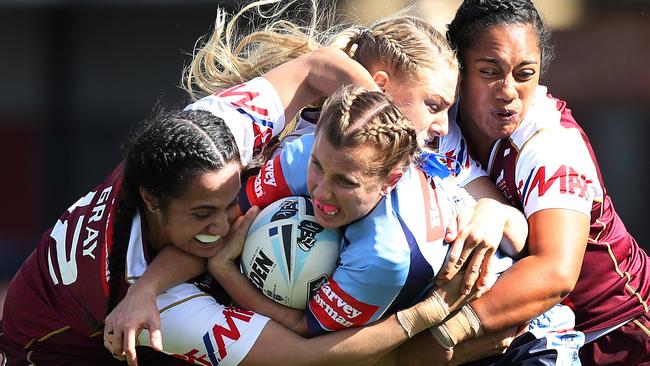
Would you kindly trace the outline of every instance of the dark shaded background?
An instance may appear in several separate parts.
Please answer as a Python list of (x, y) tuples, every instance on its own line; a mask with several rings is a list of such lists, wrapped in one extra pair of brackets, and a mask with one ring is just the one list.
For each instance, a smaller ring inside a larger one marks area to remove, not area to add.
[[(40, 0), (0, 1), (0, 166), (2, 170), (0, 182), (0, 283), (11, 278), (24, 258), (32, 251), (44, 230), (52, 225), (61, 212), (101, 181), (121, 159), (120, 144), (132, 126), (147, 116), (157, 102), (180, 107), (186, 103), (186, 95), (178, 87), (182, 66), (190, 61), (189, 54), (197, 38), (211, 29), (218, 4), (231, 9), (232, 2), (197, 0), (120, 0), (70, 1)], [(569, 101), (575, 116), (589, 134), (602, 168), (605, 182), (620, 214), (641, 245), (648, 249), (648, 184), (647, 141), (650, 134), (650, 1), (586, 1), (586, 15), (573, 28), (555, 32), (558, 55), (545, 81), (555, 96)]]

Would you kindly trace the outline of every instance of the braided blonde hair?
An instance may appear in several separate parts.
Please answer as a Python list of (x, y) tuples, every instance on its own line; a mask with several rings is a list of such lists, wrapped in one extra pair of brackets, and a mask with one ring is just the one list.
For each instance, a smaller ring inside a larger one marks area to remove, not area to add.
[[(206, 42), (198, 41), (191, 64), (184, 70), (183, 87), (194, 100), (259, 76), (277, 66), (324, 45), (333, 45), (345, 51), (366, 68), (385, 61), (395, 74), (409, 80), (417, 80), (422, 70), (458, 68), (458, 62), (453, 51), (442, 34), (425, 21), (416, 17), (399, 14), (379, 21), (368, 27), (354, 26), (346, 28), (345, 23), (336, 18), (335, 10), (332, 6), (319, 8), (317, 0), (307, 0), (310, 9), (298, 8), (299, 14), (309, 14), (308, 19), (303, 25), (290, 21), (289, 13), (297, 6), (298, 0), (285, 1), (277, 0), (259, 0), (245, 6), (228, 21), (224, 10), (218, 11), (214, 30)], [(239, 33), (237, 23), (249, 18), (248, 25), (255, 30), (245, 36)]]
[(410, 81), (416, 81), (421, 77), (423, 70), (441, 70), (458, 69), (458, 62), (454, 52), (443, 35), (427, 22), (417, 17), (405, 15), (397, 15), (380, 20), (368, 28), (357, 26), (346, 29), (337, 35), (331, 42), (348, 53), (351, 57), (368, 69), (372, 65), (382, 62), (398, 77)]
[(374, 160), (379, 163), (367, 167), (367, 174), (372, 176), (385, 177), (396, 167), (404, 168), (412, 162), (418, 147), (416, 133), (410, 121), (404, 117), (388, 95), (378, 91), (370, 91), (353, 85), (349, 85), (342, 88), (327, 99), (323, 107), (320, 118), (315, 131), (316, 136), (325, 136), (332, 145), (337, 148), (352, 148), (364, 145), (373, 145), (375, 149)]

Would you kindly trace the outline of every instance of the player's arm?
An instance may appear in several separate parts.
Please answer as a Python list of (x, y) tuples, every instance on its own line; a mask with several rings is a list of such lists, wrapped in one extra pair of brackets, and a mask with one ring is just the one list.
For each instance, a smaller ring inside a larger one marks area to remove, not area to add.
[[(400, 311), (370, 326), (344, 330), (309, 339), (304, 338), (275, 322), (264, 323), (260, 316), (248, 311), (222, 308), (209, 296), (189, 296), (188, 301), (178, 301), (173, 293), (160, 295), (170, 296), (162, 306), (166, 309), (163, 314), (162, 328), (165, 335), (164, 352), (190, 357), (194, 360), (220, 359), (235, 354), (235, 349), (247, 353), (241, 365), (266, 365), (277, 362), (286, 365), (313, 365), (368, 364), (376, 361), (399, 344), (423, 330), (440, 322), (458, 303), (458, 289), (442, 288), (414, 306)], [(212, 268), (222, 279), (224, 275), (241, 275), (230, 258), (237, 256), (241, 250), (247, 230), (257, 210), (253, 209), (236, 221), (230, 234), (224, 238), (224, 245), (217, 255), (222, 261), (212, 260), (213, 265), (230, 265), (230, 271), (223, 271), (219, 268)], [(258, 338), (254, 339), (254, 332), (239, 331), (239, 327), (246, 327), (245, 322), (255, 327), (265, 324)], [(148, 345), (148, 335), (144, 331), (139, 337), (143, 345)], [(220, 312), (230, 320), (225, 323), (217, 319)], [(241, 342), (250, 344), (250, 351), (242, 350)], [(129, 364), (136, 364), (130, 359)]]
[(197, 257), (178, 249), (172, 245), (168, 245), (160, 251), (144, 273), (128, 290), (126, 295), (105, 319), (104, 336), (104, 342), (107, 348), (118, 355), (124, 354), (129, 361), (135, 359), (135, 337), (140, 329), (148, 329), (150, 334), (150, 341), (153, 348), (159, 351), (162, 347), (162, 337), (160, 331), (160, 318), (156, 303), (156, 296), (167, 289), (197, 276), (205, 271), (206, 259)]
[[(572, 291), (578, 279), (590, 232), (590, 216), (593, 202), (601, 193), (598, 175), (588, 150), (579, 134), (563, 130), (548, 130), (535, 135), (518, 157), (515, 173), (516, 180), (530, 183), (521, 189), (520, 198), (529, 223), (528, 256), (520, 260), (502, 275), (489, 293), (472, 305), (487, 331), (502, 329), (527, 321), (547, 310), (558, 303)], [(569, 183), (566, 189), (560, 179), (553, 179), (564, 171)], [(548, 149), (551, 144), (563, 147), (558, 149)]]
[[(527, 245), (528, 256), (520, 260), (501, 275), (492, 289), (485, 295), (471, 304), (471, 308), (487, 333), (508, 328), (525, 322), (539, 315), (564, 299), (573, 289), (578, 279), (590, 232), (590, 215), (593, 202), (602, 194), (596, 168), (592, 162), (589, 152), (579, 134), (560, 130), (548, 130), (536, 135), (519, 154), (515, 174), (515, 181), (528, 182), (518, 193), (528, 219), (529, 233)], [(566, 187), (558, 177), (566, 177), (570, 184)], [(547, 149), (553, 143), (563, 149)]]
[(485, 287), (490, 281), (491, 272), (490, 267), (497, 249), (512, 257), (516, 257), (523, 251), (528, 233), (528, 224), (523, 214), (515, 208), (505, 204), (504, 199), (487, 176), (482, 176), (473, 180), (465, 186), (465, 194), (469, 193), (477, 201), (474, 206), (459, 213), (456, 221), (451, 223), (446, 240), (452, 243), (447, 260), (441, 271), (437, 276), (438, 283), (442, 283), (454, 277), (461, 268), (466, 267), (463, 289), (466, 293), (475, 285), (481, 288)]
[(244, 208), (255, 206), (263, 208), (278, 200), (292, 195), (305, 196), (310, 195), (307, 186), (307, 174), (313, 140), (313, 135), (309, 134), (285, 144), (280, 153), (263, 164), (256, 175), (249, 177), (244, 184), (240, 198), (240, 205)]
[[(458, 125), (450, 117), (448, 134), (440, 138), (440, 153), (447, 157), (446, 164), (450, 163), (456, 174), (455, 181), (469, 193), (475, 200), (479, 202), (475, 209), (468, 214), (460, 215), (458, 223), (454, 222), (450, 226), (450, 230), (446, 240), (452, 244), (449, 257), (438, 276), (439, 281), (448, 281), (463, 265), (467, 265), (465, 288), (470, 288), (477, 280), (480, 287), (488, 282), (486, 275), (495, 251), (498, 247), (501, 252), (514, 257), (521, 252), (525, 245), (527, 227), (524, 216), (508, 206), (506, 201), (497, 189), (481, 165), (468, 154), (466, 142)], [(468, 230), (457, 231), (452, 225), (470, 225)]]
[(525, 331), (526, 327), (514, 327), (506, 330), (494, 333), (486, 334), (480, 337), (467, 340), (450, 349), (444, 348), (438, 344), (432, 336), (431, 332), (425, 331), (420, 333), (415, 337), (402, 345), (398, 349), (399, 353), (398, 364), (415, 366), (420, 365), (458, 365), (496, 355), (503, 354), (514, 338)]
[(209, 259), (207, 267), (208, 271), (219, 283), (234, 301), (243, 308), (252, 310), (260, 314), (266, 315), (287, 328), (298, 334), (307, 335), (307, 326), (303, 311), (287, 307), (273, 301), (265, 296), (258, 290), (251, 283), (241, 272), (235, 261), (241, 254), (247, 231), (252, 221), (260, 210), (254, 205), (245, 215), (239, 218), (233, 226), (227, 238), (229, 245), (225, 245), (215, 256)]
[(285, 108), (285, 116), (291, 117), (297, 114), (300, 109), (322, 97), (326, 97), (342, 86), (350, 84), (356, 84), (369, 89), (379, 89), (368, 71), (360, 64), (352, 59), (340, 49), (333, 47), (325, 47), (310, 52), (274, 68), (262, 76), (269, 80), (277, 92)]
[(450, 349), (459, 343), (486, 333), (496, 332), (522, 324), (544, 312), (558, 303), (571, 292), (577, 282), (588, 237), (589, 219), (585, 214), (567, 209), (546, 209), (534, 213), (530, 218), (529, 256), (520, 260), (500, 276), (493, 287), (482, 297), (465, 306), (457, 313), (439, 325), (433, 328), (431, 332), (440, 344)]
[[(354, 270), (346, 272), (347, 277), (356, 277), (356, 294), (374, 294), (374, 300), (381, 296), (385, 304), (371, 305), (351, 296), (345, 290), (347, 286), (333, 285), (333, 281), (337, 278), (341, 279), (340, 273), (345, 271), (340, 265), (335, 271), (330, 280), (314, 295), (309, 304), (310, 313), (318, 320), (319, 324), (326, 325), (328, 331), (336, 331), (350, 327), (357, 327), (376, 321), (375, 313), (382, 307), (384, 309), (389, 306), (396, 293), (393, 283), (395, 279), (390, 277), (392, 271), (392, 277), (400, 277), (392, 268), (388, 270), (380, 269), (375, 264), (374, 269), (363, 267), (371, 274), (361, 274)], [(272, 301), (262, 294), (242, 275), (234, 261), (241, 253), (247, 230), (258, 209), (254, 207), (237, 221), (227, 239), (228, 244), (214, 257), (208, 260), (208, 269), (234, 300), (243, 307), (267, 316), (300, 335), (308, 335), (313, 336), (324, 331), (308, 329), (307, 318), (304, 311), (289, 308)], [(430, 322), (435, 324), (442, 320), (451, 312), (476, 296), (476, 292), (465, 296), (460, 294), (461, 274), (439, 288), (424, 302), (412, 312), (403, 312), (402, 324), (411, 335), (420, 331), (422, 326)], [(329, 307), (340, 314), (347, 314), (335, 320), (349, 322), (346, 326), (341, 326), (325, 311), (320, 311), (320, 306)], [(426, 314), (426, 322), (421, 320), (421, 314)], [(374, 280), (375, 284), (366, 282), (369, 277)], [(382, 280), (392, 283), (386, 286)], [(337, 297), (344, 302), (336, 301)], [(327, 292), (323, 289), (327, 286)]]
[[(164, 352), (198, 364), (216, 363), (250, 365), (267, 365), (271, 364), (294, 365), (360, 365), (373, 364), (383, 356), (414, 335), (439, 321), (437, 317), (431, 317), (432, 303), (429, 298), (413, 307), (402, 310), (398, 315), (392, 315), (369, 326), (343, 330), (313, 338), (304, 338), (277, 323), (250, 311), (230, 308), (225, 309), (208, 296), (199, 294), (187, 297), (185, 302), (170, 294), (165, 294), (167, 305), (162, 315), (162, 328), (165, 336)], [(399, 317), (406, 314), (418, 323), (418, 328), (405, 327)], [(148, 336), (145, 331), (138, 337), (144, 346), (148, 345)]]
[(484, 296), (474, 302), (472, 305), (487, 332), (502, 329), (528, 321), (558, 303), (572, 291), (578, 279), (589, 233), (589, 217), (582, 213), (566, 209), (546, 209), (535, 213), (529, 217), (530, 232), (528, 242), (529, 255), (516, 263), (500, 276), (494, 287)]

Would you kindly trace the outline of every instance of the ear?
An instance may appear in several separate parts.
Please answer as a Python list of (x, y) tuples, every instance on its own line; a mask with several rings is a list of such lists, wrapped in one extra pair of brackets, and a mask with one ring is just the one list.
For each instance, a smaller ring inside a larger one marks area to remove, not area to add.
[(154, 212), (158, 209), (158, 204), (157, 199), (152, 196), (148, 191), (141, 186), (139, 189), (139, 192), (146, 206), (149, 211)]
[(387, 72), (382, 70), (377, 70), (379, 71), (375, 71), (372, 75), (373, 79), (375, 82), (383, 92), (385, 92), (389, 89), (390, 85), (390, 77), (388, 73)]
[(401, 178), (403, 175), (404, 171), (401, 169), (393, 169), (389, 174), (388, 179), (382, 191), (386, 193), (387, 195), (392, 190)]

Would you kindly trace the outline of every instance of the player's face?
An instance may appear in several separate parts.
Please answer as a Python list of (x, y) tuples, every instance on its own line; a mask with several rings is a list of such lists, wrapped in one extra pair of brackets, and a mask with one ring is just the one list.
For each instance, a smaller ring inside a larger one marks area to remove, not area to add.
[(355, 148), (349, 148), (339, 149), (332, 146), (327, 138), (318, 134), (313, 145), (308, 171), (308, 188), (314, 204), (316, 218), (321, 225), (328, 228), (337, 228), (350, 223), (361, 218), (371, 211), (381, 197), (381, 191), (386, 188), (379, 178), (367, 174), (367, 167), (371, 164), (377, 164), (374, 160), (374, 147), (365, 145)]
[(230, 163), (218, 171), (205, 173), (192, 179), (181, 197), (171, 200), (159, 225), (163, 238), (180, 249), (200, 257), (209, 257), (215, 255), (223, 241), (222, 237), (227, 235), (232, 224), (240, 214), (237, 199), (240, 188), (240, 168), (238, 163)]
[(391, 82), (385, 90), (393, 99), (402, 112), (414, 125), (420, 146), (437, 149), (438, 137), (448, 134), (448, 110), (454, 102), (456, 96), (458, 80), (458, 71), (452, 67), (435, 70), (426, 70), (422, 72), (417, 82)]
[(461, 106), (460, 117), (463, 125), (470, 129), (469, 134), (474, 134), (482, 141), (488, 143), (510, 136), (520, 124), (532, 102), (539, 80), (541, 57), (535, 30), (531, 25), (498, 25), (487, 29), (477, 36), (473, 47), (466, 49), (464, 57), (464, 67), (461, 83)]

